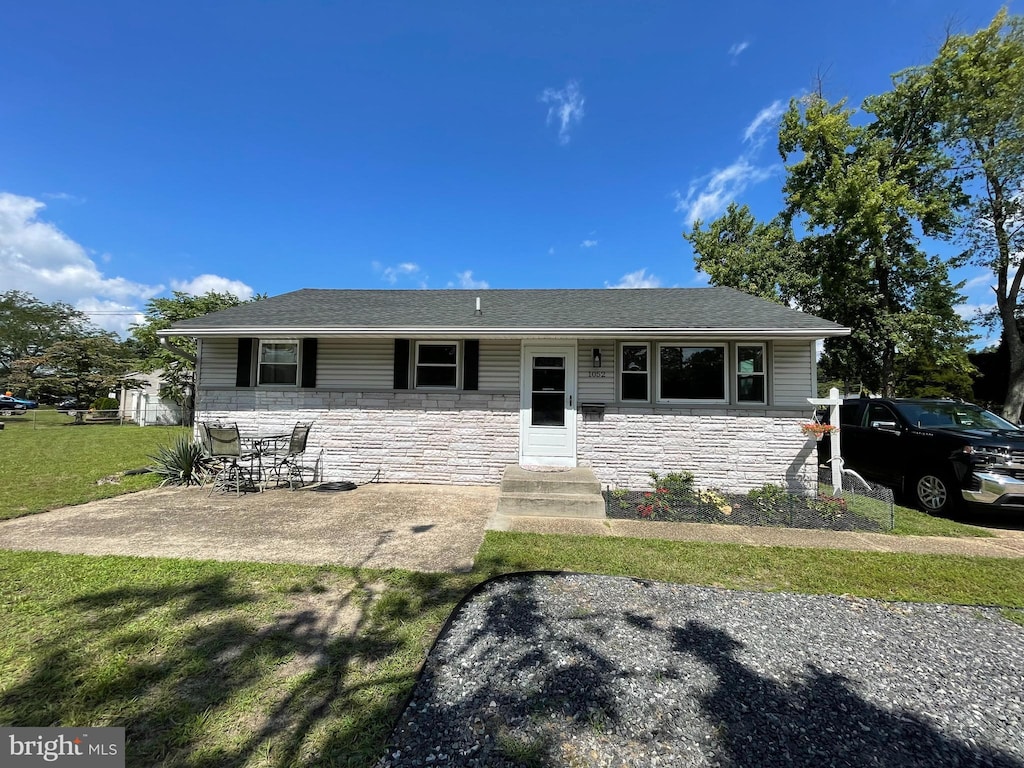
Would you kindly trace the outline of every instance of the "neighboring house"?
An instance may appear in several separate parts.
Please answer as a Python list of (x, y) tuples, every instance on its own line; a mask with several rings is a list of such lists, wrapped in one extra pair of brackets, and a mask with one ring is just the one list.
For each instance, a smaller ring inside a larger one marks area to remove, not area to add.
[(336, 479), (393, 481), (468, 484), (497, 483), (508, 464), (591, 467), (602, 484), (641, 489), (649, 484), (648, 472), (692, 471), (700, 486), (742, 491), (768, 482), (813, 488), (816, 451), (798, 427), (812, 415), (806, 398), (816, 396), (816, 340), (850, 333), (845, 327), (726, 287), (683, 289), (503, 290), (301, 290), (176, 323), (159, 335), (197, 338), (196, 421), (236, 421), (244, 434), (286, 431), (297, 421), (314, 421), (310, 449), (324, 452), (324, 477)]
[[(161, 397), (162, 371), (157, 370), (151, 373), (136, 372), (127, 374), (121, 388), (119, 415), (123, 421), (131, 421), (141, 426), (162, 425), (174, 425), (182, 423), (182, 406), (168, 398)], [(142, 386), (128, 386), (135, 383)]]

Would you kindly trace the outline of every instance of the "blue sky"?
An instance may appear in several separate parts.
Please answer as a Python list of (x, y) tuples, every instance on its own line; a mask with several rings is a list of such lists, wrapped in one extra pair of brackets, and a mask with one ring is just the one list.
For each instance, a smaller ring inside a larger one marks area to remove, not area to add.
[[(15, 288), (84, 308), (105, 328), (123, 330), (149, 298), (178, 290), (276, 294), (303, 287), (363, 288), (692, 286), (705, 284), (681, 235), (695, 215), (713, 219), (734, 199), (766, 219), (780, 210), (783, 169), (776, 148), (777, 120), (789, 99), (805, 93), (821, 73), (829, 99), (849, 98), (851, 105), (888, 88), (892, 72), (931, 60), (949, 24), (971, 32), (991, 21), (1001, 3), (981, 0), (834, 3), (534, 2), (54, 2), (8, 3), (0, 29), (0, 290)], [(968, 269), (968, 307), (992, 302), (983, 273)]]

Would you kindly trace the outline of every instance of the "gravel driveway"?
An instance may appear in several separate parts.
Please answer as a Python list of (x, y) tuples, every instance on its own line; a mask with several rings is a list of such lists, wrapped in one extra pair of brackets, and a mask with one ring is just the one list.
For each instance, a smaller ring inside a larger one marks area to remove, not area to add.
[(393, 743), (381, 766), (803, 766), (989, 766), (1024, 768), (1024, 630), (992, 609), (925, 604), (887, 603), (857, 598), (731, 591), (610, 577), (530, 575), (493, 581), (461, 608), (431, 654), (412, 701), (399, 721)]

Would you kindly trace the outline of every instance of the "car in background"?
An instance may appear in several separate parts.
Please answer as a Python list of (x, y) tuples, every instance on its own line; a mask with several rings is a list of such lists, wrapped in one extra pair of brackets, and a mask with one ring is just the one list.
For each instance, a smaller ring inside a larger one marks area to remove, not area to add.
[(21, 415), (26, 413), (27, 407), (21, 402), (9, 396), (4, 395), (0, 395), (0, 415)]
[(0, 395), (0, 407), (1, 407), (11, 404), (19, 404), (28, 409), (34, 409), (39, 407), (37, 401), (15, 397), (7, 395)]
[[(946, 399), (849, 398), (840, 405), (840, 448), (845, 467), (902, 493), (913, 504), (927, 513), (945, 515), (965, 506), (980, 505), (992, 509), (1024, 511), (1024, 429), (974, 404)], [(823, 440), (819, 445), (819, 462), (827, 461), (831, 450), (830, 441)]]
[(55, 410), (60, 413), (69, 413), (77, 411), (84, 411), (89, 409), (85, 405), (74, 399), (66, 399), (55, 405)]

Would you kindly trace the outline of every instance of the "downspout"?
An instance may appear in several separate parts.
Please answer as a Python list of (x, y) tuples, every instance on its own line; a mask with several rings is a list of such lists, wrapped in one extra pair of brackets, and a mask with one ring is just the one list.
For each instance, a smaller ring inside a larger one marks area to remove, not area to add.
[(158, 341), (159, 345), (174, 355), (195, 365), (197, 361), (196, 357), (171, 343), (167, 337), (159, 336)]

